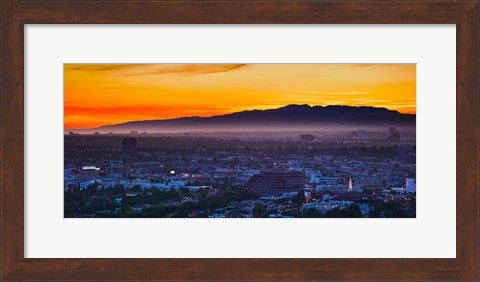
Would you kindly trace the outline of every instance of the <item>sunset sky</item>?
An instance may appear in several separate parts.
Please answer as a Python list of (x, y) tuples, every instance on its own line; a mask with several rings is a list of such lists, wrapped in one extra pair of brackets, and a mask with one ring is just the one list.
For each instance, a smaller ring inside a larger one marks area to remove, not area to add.
[(416, 64), (411, 64), (64, 64), (64, 121), (66, 129), (94, 128), (99, 126), (137, 120), (165, 119), (189, 116), (200, 116), (205, 117), (247, 110), (276, 108), (291, 104), (368, 106), (383, 107), (405, 113), (416, 114)]

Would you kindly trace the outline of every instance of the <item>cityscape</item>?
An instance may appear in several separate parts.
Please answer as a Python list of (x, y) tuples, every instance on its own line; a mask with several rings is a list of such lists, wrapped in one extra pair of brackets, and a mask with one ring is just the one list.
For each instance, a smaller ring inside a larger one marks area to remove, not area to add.
[[(64, 199), (64, 218), (416, 218), (415, 65), (320, 65), (312, 64), (240, 65), (160, 65), (156, 64), (136, 65), (75, 64), (65, 66)], [(182, 96), (174, 91), (179, 91), (190, 97), (188, 108)], [(351, 76), (350, 83), (338, 80), (332, 74), (347, 78)], [(303, 90), (315, 88), (319, 83), (323, 88), (313, 93)], [(292, 74), (304, 73), (308, 77), (295, 78)], [(292, 95), (292, 89), (306, 94)], [(277, 80), (279, 85), (272, 85), (269, 80)]]

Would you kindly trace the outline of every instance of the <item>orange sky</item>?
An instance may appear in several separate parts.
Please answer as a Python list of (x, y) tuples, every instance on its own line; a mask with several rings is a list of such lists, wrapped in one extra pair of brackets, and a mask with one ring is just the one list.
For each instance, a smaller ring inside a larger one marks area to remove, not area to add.
[(270, 109), (292, 104), (369, 106), (384, 107), (404, 113), (416, 114), (416, 64), (411, 64), (64, 64), (64, 124), (66, 129), (81, 128), (90, 128), (136, 120), (164, 119), (188, 116), (211, 116), (252, 109)]

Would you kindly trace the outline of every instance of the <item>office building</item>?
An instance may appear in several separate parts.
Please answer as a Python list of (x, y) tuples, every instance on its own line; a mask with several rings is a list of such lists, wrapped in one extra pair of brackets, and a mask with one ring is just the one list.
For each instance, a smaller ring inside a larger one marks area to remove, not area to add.
[(399, 131), (394, 127), (390, 127), (389, 130), (389, 136), (395, 133), (399, 133)]
[(399, 131), (394, 127), (390, 127), (389, 130), (389, 135), (387, 139), (390, 141), (397, 142), (401, 141), (400, 140), (400, 131)]
[(299, 191), (305, 187), (305, 176), (302, 172), (284, 171), (278, 172), (265, 172), (258, 174), (253, 175), (249, 180), (245, 183), (244, 188), (258, 193), (262, 195), (269, 196), (280, 196), (284, 193), (289, 192), (295, 192)]
[(79, 178), (78, 178), (80, 182), (93, 180), (98, 179), (100, 169), (94, 166), (86, 166), (82, 168), (79, 173)]
[(358, 137), (363, 139), (367, 137), (367, 131), (365, 130), (358, 130)]
[(416, 179), (414, 178), (406, 178), (406, 191), (410, 193), (415, 193), (416, 191)]

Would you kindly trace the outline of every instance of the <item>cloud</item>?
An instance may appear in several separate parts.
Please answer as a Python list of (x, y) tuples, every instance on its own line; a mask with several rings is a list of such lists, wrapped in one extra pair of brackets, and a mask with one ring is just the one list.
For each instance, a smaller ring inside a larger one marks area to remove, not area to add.
[(220, 106), (210, 105), (201, 105), (194, 107), (187, 105), (137, 105), (94, 107), (86, 107), (70, 105), (64, 107), (64, 112), (66, 116), (96, 116), (113, 117), (125, 115), (156, 116), (164, 118), (199, 115), (203, 116), (208, 115), (213, 115), (217, 113), (227, 113), (228, 109)]
[(87, 71), (113, 71), (131, 69), (137, 67), (145, 66), (142, 64), (64, 64), (64, 69), (66, 70)]
[(324, 95), (366, 95), (371, 93), (371, 91), (346, 91), (338, 90), (340, 91), (322, 90), (316, 90), (312, 89), (314, 90), (295, 90), (290, 92), (301, 94), (305, 94)]
[(174, 74), (182, 76), (204, 75), (232, 71), (244, 68), (248, 66), (248, 64), (65, 64), (63, 69), (73, 71), (94, 71), (111, 72), (117, 75), (133, 76), (142, 75), (163, 75)]
[(353, 102), (371, 102), (375, 103), (384, 102), (390, 102), (391, 100), (384, 99), (380, 99), (362, 98), (348, 98), (345, 100)]
[(375, 67), (380, 66), (378, 67), (385, 66), (390, 66), (395, 64), (388, 64), (378, 63), (376, 64), (350, 64), (349, 67), (352, 68), (360, 68), (371, 67)]
[(248, 66), (248, 64), (179, 64), (177, 65), (152, 65), (152, 67), (142, 69), (139, 73), (135, 72), (127, 74), (125, 75), (163, 75), (174, 74), (184, 76), (202, 75), (209, 74), (219, 73), (237, 70)]

